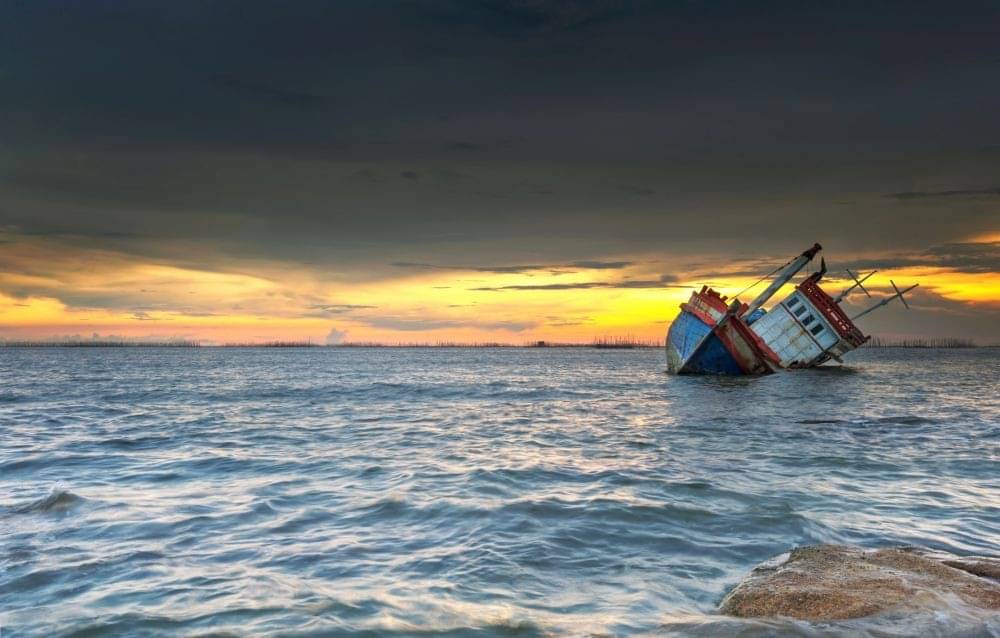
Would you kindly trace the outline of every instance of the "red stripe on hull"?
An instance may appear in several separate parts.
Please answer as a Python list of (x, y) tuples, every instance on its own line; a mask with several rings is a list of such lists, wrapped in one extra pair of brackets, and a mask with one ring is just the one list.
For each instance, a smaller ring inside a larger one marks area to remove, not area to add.
[(749, 327), (742, 318), (736, 324), (738, 329), (744, 339), (752, 343), (763, 359), (775, 366), (780, 365), (780, 358), (766, 343), (766, 342)]
[(773, 371), (754, 339), (748, 339), (745, 334), (746, 327), (741, 318), (731, 316), (730, 320), (720, 323), (713, 331), (745, 374), (765, 374)]

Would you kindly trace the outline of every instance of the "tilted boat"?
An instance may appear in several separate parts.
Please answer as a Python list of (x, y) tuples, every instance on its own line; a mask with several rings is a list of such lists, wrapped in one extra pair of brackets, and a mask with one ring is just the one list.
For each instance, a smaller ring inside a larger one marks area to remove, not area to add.
[(868, 339), (853, 321), (899, 297), (905, 305), (904, 294), (918, 285), (900, 290), (892, 283), (896, 293), (853, 317), (848, 317), (839, 304), (853, 289), (859, 288), (870, 296), (863, 284), (875, 271), (859, 278), (849, 271), (856, 283), (833, 298), (819, 284), (826, 272), (825, 261), (821, 262), (821, 268), (797, 285), (792, 293), (767, 311), (763, 306), (823, 249), (815, 244), (779, 269), (768, 287), (748, 304), (727, 297), (706, 286), (693, 293), (669, 328), (665, 343), (668, 372), (680, 374), (749, 375), (766, 374), (782, 369), (814, 367), (830, 360), (842, 361), (842, 356), (864, 344)]

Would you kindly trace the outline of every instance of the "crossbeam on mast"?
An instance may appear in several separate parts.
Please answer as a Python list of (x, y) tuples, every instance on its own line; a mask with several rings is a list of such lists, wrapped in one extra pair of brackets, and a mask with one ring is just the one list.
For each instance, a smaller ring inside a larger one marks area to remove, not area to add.
[(847, 273), (854, 279), (855, 283), (840, 293), (834, 300), (835, 303), (838, 303), (844, 299), (855, 288), (859, 287), (870, 299), (871, 295), (869, 292), (862, 284), (878, 271), (874, 270), (860, 279), (849, 269), (846, 269)]
[(886, 305), (898, 297), (903, 302), (907, 309), (909, 309), (909, 307), (903, 299), (903, 295), (919, 286), (919, 284), (915, 284), (901, 291), (890, 279), (890, 282), (896, 292), (895, 294), (882, 300), (858, 314), (852, 317), (851, 320), (854, 321), (867, 314), (877, 309)]

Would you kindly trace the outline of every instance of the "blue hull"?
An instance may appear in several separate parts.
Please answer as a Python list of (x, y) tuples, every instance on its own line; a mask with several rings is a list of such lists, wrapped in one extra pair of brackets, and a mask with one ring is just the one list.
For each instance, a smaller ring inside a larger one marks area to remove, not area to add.
[(712, 327), (690, 312), (682, 311), (671, 325), (668, 332), (666, 344), (668, 367), (671, 372), (682, 374), (702, 374), (740, 376), (746, 374), (719, 338), (712, 331)]

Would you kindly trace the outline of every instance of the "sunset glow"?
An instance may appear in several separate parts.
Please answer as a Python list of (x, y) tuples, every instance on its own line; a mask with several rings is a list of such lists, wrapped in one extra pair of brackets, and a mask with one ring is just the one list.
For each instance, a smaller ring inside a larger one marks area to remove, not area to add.
[[(0, 327), (10, 339), (91, 338), (95, 335), (145, 339), (183, 339), (209, 343), (247, 343), (275, 341), (415, 343), (458, 342), (493, 342), (519, 344), (537, 340), (584, 343), (603, 337), (627, 336), (648, 341), (662, 339), (666, 326), (692, 289), (708, 284), (730, 296), (756, 281), (756, 277), (724, 274), (734, 265), (720, 263), (721, 272), (693, 271), (667, 278), (658, 271), (670, 257), (657, 255), (613, 256), (606, 263), (629, 264), (621, 267), (539, 267), (517, 272), (485, 272), (461, 268), (413, 270), (402, 268), (381, 278), (357, 282), (333, 281), (326, 272), (273, 264), (247, 264), (237, 273), (147, 262), (125, 254), (79, 249), (60, 252), (36, 242), (14, 243), (12, 253), (20, 257), (21, 270), (0, 272), (0, 281), (8, 291), (0, 295)], [(965, 272), (952, 268), (910, 265), (882, 270), (866, 283), (874, 293), (891, 294), (890, 278), (901, 284), (919, 283), (922, 289), (913, 304), (927, 312), (936, 304), (954, 302), (968, 308), (994, 309), (1000, 301), (1000, 272)], [(834, 294), (851, 283), (832, 258), (826, 287)], [(760, 288), (745, 292), (741, 298), (748, 302)], [(679, 260), (670, 264), (676, 272), (684, 269)], [(852, 299), (857, 303), (864, 301), (859, 290)]]

